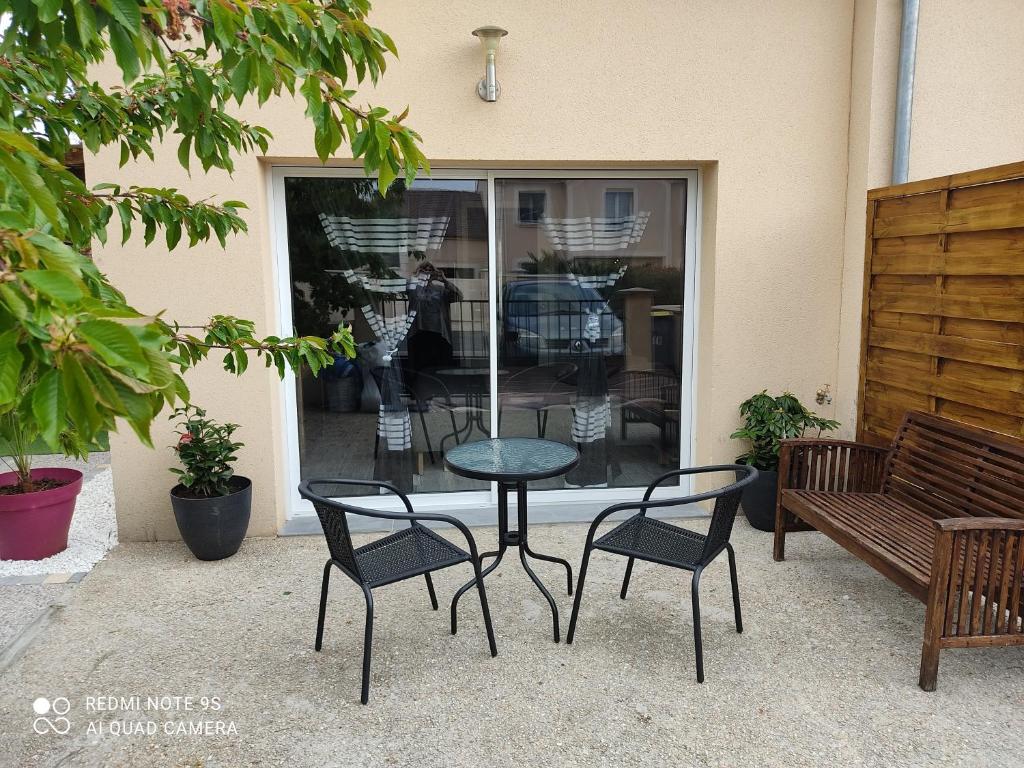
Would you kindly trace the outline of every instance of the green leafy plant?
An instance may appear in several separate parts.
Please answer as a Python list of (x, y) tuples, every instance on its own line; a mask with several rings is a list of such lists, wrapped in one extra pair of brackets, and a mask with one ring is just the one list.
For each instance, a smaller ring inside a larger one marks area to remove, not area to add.
[[(189, 393), (181, 374), (215, 351), (222, 352), (224, 369), (240, 375), (254, 354), (279, 372), (308, 365), (314, 375), (345, 349), (347, 336), (340, 329), (326, 336), (259, 337), (252, 321), (219, 314), (194, 326), (132, 307), (89, 257), (93, 238), (104, 243), (116, 215), (123, 243), (137, 233), (148, 246), (161, 232), (168, 250), (216, 238), (219, 243), (246, 229), (243, 201), (192, 201), (175, 188), (129, 186), (102, 179), (90, 186), (63, 165), (76, 141), (92, 154), (110, 146), (119, 150), (122, 165), (141, 157), (154, 158), (156, 145), (175, 143), (182, 167), (232, 171), (238, 154), (268, 151), (270, 131), (236, 117), (233, 104), (292, 96), (304, 101), (317, 155), (323, 161), (345, 146), (383, 193), (401, 175), (409, 183), (420, 170), (430, 170), (415, 132), (403, 124), (409, 109), (396, 116), (383, 108), (355, 104), (355, 85), (364, 81), (377, 82), (396, 49), (389, 35), (367, 24), (369, 0), (297, 0), (247, 3), (229, 0), (0, 0), (0, 280), (0, 435), (11, 445), (27, 445), (36, 434), (51, 450), (77, 454), (123, 419), (145, 445), (152, 445), (149, 426), (163, 408), (189, 401)], [(90, 74), (111, 58), (122, 78), (121, 84), (101, 84)], [(28, 462), (15, 459), (21, 488), (31, 488)]]
[(206, 417), (206, 411), (193, 405), (174, 409), (171, 419), (178, 419), (179, 439), (173, 447), (185, 469), (170, 468), (171, 472), (178, 475), (180, 484), (190, 490), (195, 497), (214, 497), (226, 495), (238, 489), (232, 488), (231, 480), (234, 475), (233, 464), (237, 460), (236, 451), (245, 445), (232, 440), (232, 435), (240, 427), (230, 423), (220, 424)]
[(839, 422), (818, 416), (804, 407), (792, 393), (786, 392), (778, 396), (769, 395), (766, 390), (743, 401), (739, 409), (744, 425), (731, 434), (731, 438), (749, 441), (751, 449), (736, 458), (738, 462), (766, 471), (778, 471), (780, 440), (801, 437), (809, 430), (816, 430), (819, 436), (822, 431), (833, 430), (839, 426)]

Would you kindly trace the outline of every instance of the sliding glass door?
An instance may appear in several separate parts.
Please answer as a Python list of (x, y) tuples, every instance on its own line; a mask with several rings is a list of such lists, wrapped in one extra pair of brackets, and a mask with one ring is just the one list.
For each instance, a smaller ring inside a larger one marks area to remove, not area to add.
[(291, 482), (320, 475), (387, 480), (431, 505), (485, 505), (494, 501), (488, 484), (461, 478), (443, 469), (443, 454), (454, 445), (495, 435), (540, 436), (575, 445), (583, 458), (575, 471), (537, 486), (557, 492), (551, 500), (614, 498), (689, 460), (690, 441), (695, 174), (438, 172), (407, 187), (399, 181), (381, 198), (374, 182), (344, 170), (279, 168), (273, 172), (274, 223), (281, 280), (282, 333), (326, 336), (341, 322), (350, 324), (358, 344), (356, 359), (340, 358), (317, 378), (305, 371), (286, 385), (286, 430), (289, 436)]

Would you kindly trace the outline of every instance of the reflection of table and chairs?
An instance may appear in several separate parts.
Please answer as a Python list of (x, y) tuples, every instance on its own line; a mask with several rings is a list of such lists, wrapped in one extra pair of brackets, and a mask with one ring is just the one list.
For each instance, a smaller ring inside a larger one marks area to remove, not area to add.
[(532, 366), (516, 372), (500, 383), (498, 398), (498, 432), (500, 436), (503, 417), (506, 411), (517, 411), (534, 412), (536, 420), (537, 437), (545, 438), (550, 411), (558, 409), (571, 409), (576, 390), (573, 379), (578, 369), (572, 362), (556, 362)]
[[(484, 406), (484, 402), (488, 398), (490, 386), (490, 369), (485, 366), (469, 366), (436, 369), (432, 373), (441, 380), (452, 384), (448, 388), (465, 399), (466, 422), (456, 429), (453, 435), (446, 435), (442, 440), (450, 436), (454, 437), (456, 444), (464, 442), (471, 434), (474, 427), (485, 436), (490, 436), (490, 427), (487, 421), (487, 410)], [(507, 375), (507, 371), (499, 369), (497, 372), (499, 377)]]
[[(457, 603), (462, 595), (496, 569), (509, 546), (518, 548), (523, 568), (548, 602), (552, 613), (554, 641), (560, 642), (558, 610), (553, 597), (530, 566), (526, 557), (562, 564), (567, 572), (567, 592), (572, 596), (572, 567), (566, 560), (533, 551), (528, 544), (527, 482), (561, 476), (574, 467), (579, 460), (579, 454), (574, 448), (554, 441), (531, 438), (498, 438), (464, 444), (449, 451), (445, 456), (445, 466), (455, 474), (478, 480), (496, 481), (498, 486), (498, 550), (480, 554), (481, 564), (484, 558), (496, 557), (495, 561), (457, 591), (451, 604), (451, 630), (454, 635), (457, 630)], [(517, 496), (517, 529), (509, 529), (508, 493), (514, 488)]]

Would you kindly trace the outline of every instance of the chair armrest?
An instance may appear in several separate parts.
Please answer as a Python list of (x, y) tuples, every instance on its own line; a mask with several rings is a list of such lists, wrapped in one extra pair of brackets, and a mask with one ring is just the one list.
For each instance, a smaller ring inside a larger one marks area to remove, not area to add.
[(851, 441), (815, 438), (795, 438), (781, 441), (779, 460), (779, 489), (820, 490), (834, 492), (879, 492), (883, 483), (885, 468), (891, 449)]
[[(598, 527), (607, 517), (618, 512), (636, 509), (646, 513), (646, 509), (678, 506), (693, 503), (719, 497), (740, 490), (754, 481), (758, 473), (756, 469), (743, 465), (716, 465), (712, 466), (688, 468), (670, 471), (656, 478), (648, 487), (642, 501), (617, 503), (605, 509), (594, 518), (588, 531), (587, 546), (591, 544)], [(676, 498), (650, 500), (650, 496), (658, 485), (669, 478), (685, 475), (699, 474), (725, 471), (743, 471), (748, 475), (726, 486), (709, 491)]]
[(329, 499), (322, 499), (340, 511), (370, 518), (409, 521), (411, 524), (424, 521), (440, 522), (448, 524), (458, 529), (466, 539), (470, 549), (470, 553), (474, 560), (478, 559), (476, 543), (468, 527), (463, 522), (452, 516), (439, 513), (416, 513), (407, 495), (390, 483), (381, 481), (341, 479), (327, 479), (319, 478), (303, 481), (299, 486), (299, 493), (305, 498), (318, 495), (311, 488), (315, 485), (339, 485), (373, 487), (384, 489), (398, 496), (408, 511), (404, 513), (370, 509), (351, 505), (336, 505)]

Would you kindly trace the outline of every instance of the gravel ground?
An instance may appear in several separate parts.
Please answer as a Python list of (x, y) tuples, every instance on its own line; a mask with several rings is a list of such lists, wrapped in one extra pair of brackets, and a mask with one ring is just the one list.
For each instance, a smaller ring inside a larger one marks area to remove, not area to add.
[[(42, 574), (88, 572), (117, 542), (117, 535), (111, 471), (109, 467), (103, 468), (87, 465), (90, 471), (77, 498), (68, 539), (68, 548), (52, 557), (39, 560), (0, 560), (0, 577)], [(83, 468), (82, 464), (73, 464), (73, 468)]]
[[(378, 589), (371, 705), (358, 705), (362, 604), (358, 589), (335, 575), (322, 653), (312, 651), (324, 543), (313, 537), (249, 540), (236, 557), (216, 563), (198, 563), (178, 544), (134, 544), (118, 546), (74, 592), (74, 599), (0, 681), (0, 730), (5, 736), (0, 763), (13, 766), (235, 766), (308, 765), (452, 767), (529, 766), (1020, 766), (1024, 747), (1024, 648), (943, 652), (938, 692), (925, 694), (916, 686), (924, 607), (817, 533), (791, 536), (786, 564), (772, 563), (770, 538), (738, 521), (735, 535), (746, 632), (734, 632), (726, 559), (709, 568), (701, 582), (707, 683), (695, 683), (688, 574), (638, 562), (627, 602), (617, 599), (624, 560), (599, 554), (592, 562), (575, 646), (552, 644), (547, 607), (512, 557), (487, 580), (500, 656), (489, 658), (477, 601), (469, 594), (460, 605), (460, 634), (448, 635), (446, 611), (431, 612), (422, 579)], [(169, 711), (91, 712), (86, 696), (195, 696), (192, 712), (168, 699)], [(532, 547), (578, 561), (586, 528), (567, 525), (531, 528)], [(70, 733), (34, 735), (32, 703), (39, 696), (69, 698)], [(225, 735), (168, 735), (180, 722), (221, 721)], [(434, 576), (440, 600), (446, 601), (469, 571), (464, 565)], [(557, 566), (541, 563), (536, 570), (554, 590), (565, 578)], [(117, 735), (117, 728), (150, 726), (156, 735)], [(566, 625), (571, 602), (562, 587), (556, 596)], [(475, 530), (482, 547), (494, 542), (495, 530)], [(202, 712), (203, 697), (217, 697), (221, 710)], [(88, 733), (90, 722), (103, 727), (100, 735)]]

